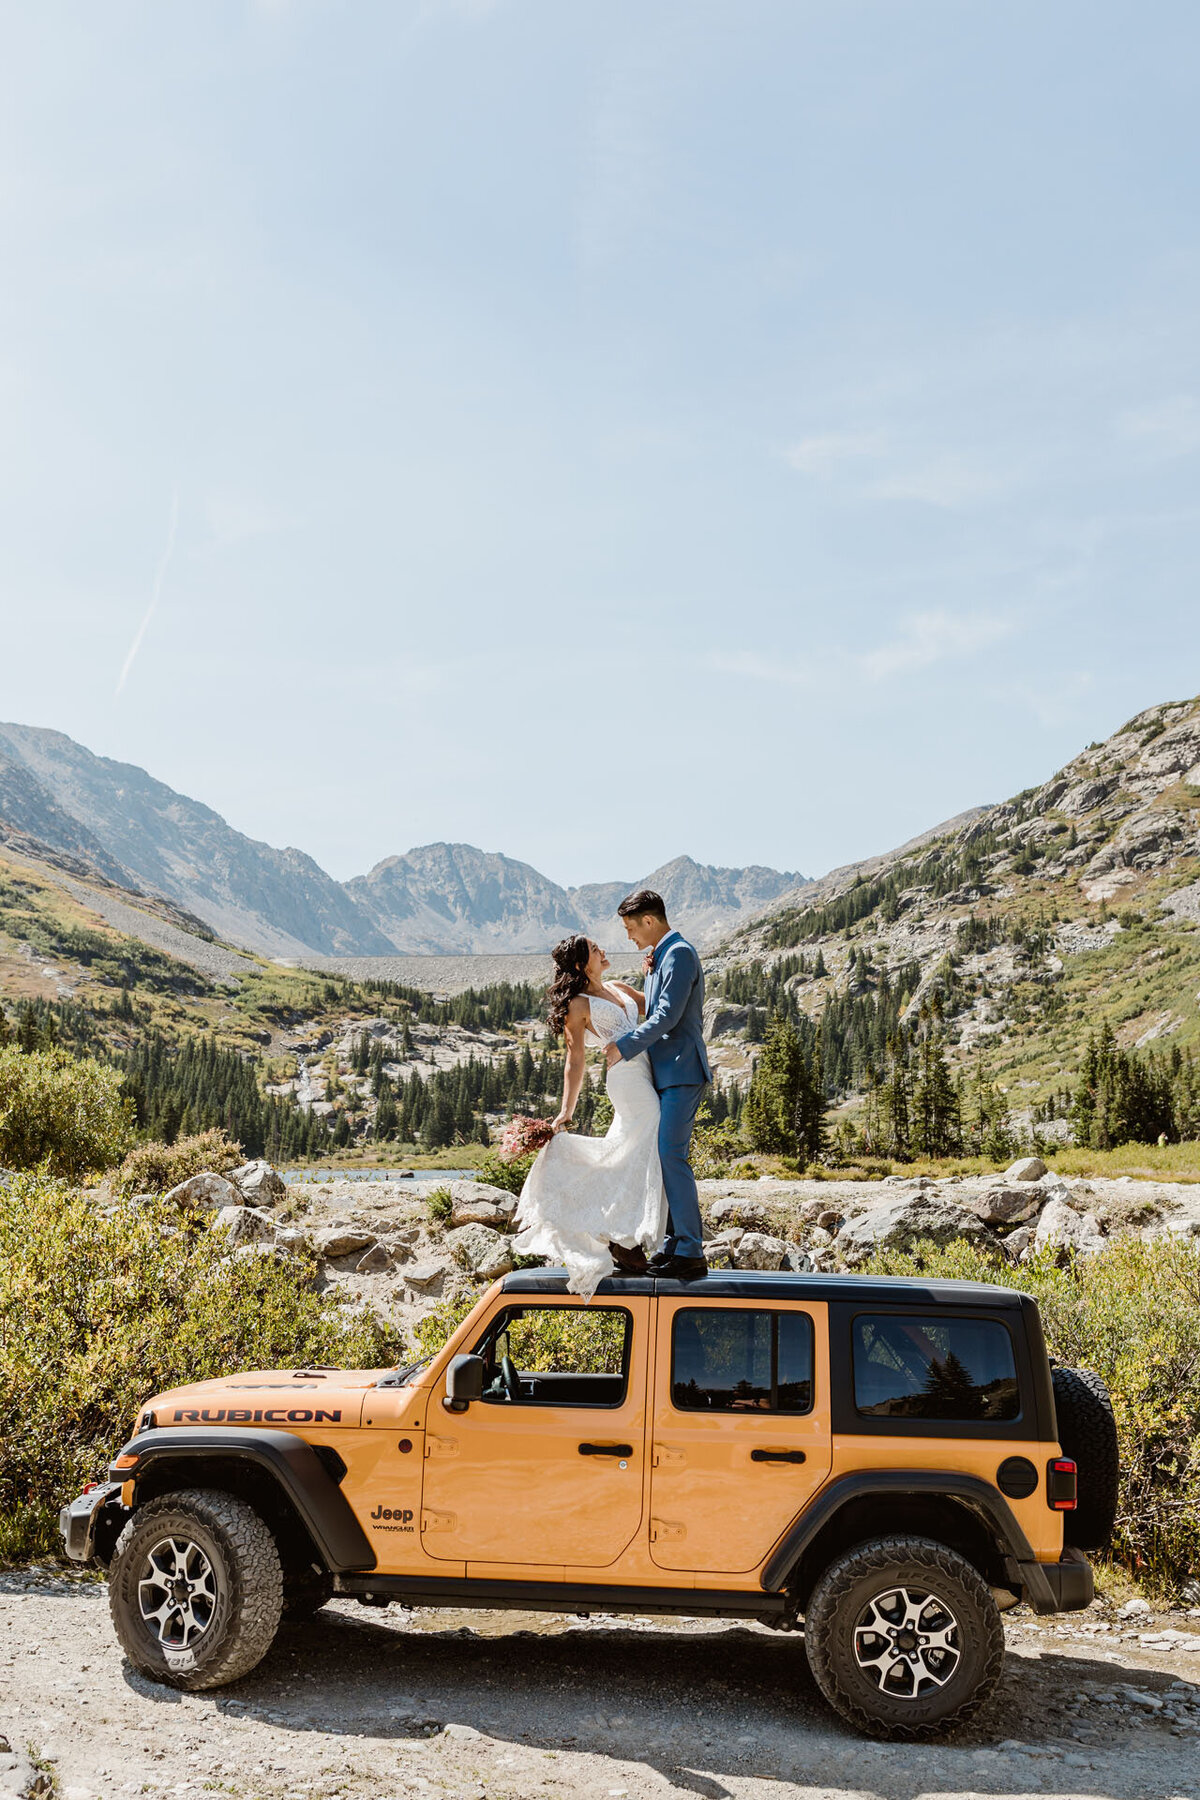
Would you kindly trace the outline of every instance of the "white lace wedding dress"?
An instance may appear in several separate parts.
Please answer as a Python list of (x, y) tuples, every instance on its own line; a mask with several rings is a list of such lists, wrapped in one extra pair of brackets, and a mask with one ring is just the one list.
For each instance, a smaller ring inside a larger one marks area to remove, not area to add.
[[(657, 1145), (660, 1107), (647, 1056), (641, 1054), (608, 1069), (606, 1087), (615, 1113), (607, 1134), (601, 1139), (560, 1132), (539, 1154), (523, 1186), (516, 1218), (520, 1231), (513, 1244), (521, 1255), (540, 1255), (567, 1266), (569, 1290), (589, 1299), (614, 1266), (608, 1247), (610, 1242), (628, 1248), (639, 1245), (649, 1254), (663, 1243), (667, 1211)], [(591, 1023), (584, 1040), (593, 1047), (606, 1045), (638, 1023), (637, 1002), (615, 992), (611, 1000), (588, 995)]]

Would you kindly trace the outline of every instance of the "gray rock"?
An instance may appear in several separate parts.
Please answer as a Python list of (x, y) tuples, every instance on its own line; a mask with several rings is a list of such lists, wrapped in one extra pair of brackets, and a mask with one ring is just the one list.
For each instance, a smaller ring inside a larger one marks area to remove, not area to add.
[(415, 1263), (404, 1266), (402, 1274), (405, 1284), (413, 1288), (423, 1291), (430, 1288), (448, 1273), (447, 1265), (440, 1263)]
[(1002, 1240), (1002, 1246), (1006, 1254), (1014, 1261), (1020, 1261), (1033, 1244), (1035, 1234), (1033, 1225), (1023, 1225)]
[(211, 1229), (225, 1232), (233, 1246), (263, 1240), (274, 1240), (276, 1227), (268, 1214), (254, 1207), (232, 1205), (222, 1207), (211, 1222)]
[(965, 1201), (980, 1219), (989, 1226), (1023, 1223), (1035, 1214), (1044, 1197), (1040, 1189), (1027, 1184), (1019, 1186), (991, 1186)]
[(285, 1252), (295, 1254), (311, 1251), (313, 1247), (308, 1233), (301, 1227), (275, 1227), (274, 1240), (277, 1247)]
[(223, 1208), (243, 1205), (243, 1195), (229, 1180), (213, 1172), (201, 1172), (185, 1179), (168, 1192), (164, 1198), (186, 1211), (218, 1211)]
[(234, 1183), (249, 1202), (262, 1206), (280, 1205), (287, 1197), (287, 1185), (277, 1171), (266, 1159), (257, 1159), (248, 1162), (231, 1172), (229, 1179)]
[(10, 1735), (0, 1735), (0, 1796), (22, 1800), (35, 1794), (49, 1793), (52, 1785), (50, 1777), (37, 1769), (20, 1745), (15, 1732)]
[(865, 1261), (878, 1249), (906, 1250), (924, 1239), (943, 1244), (962, 1238), (984, 1247), (996, 1247), (997, 1239), (973, 1213), (933, 1195), (916, 1193), (902, 1196), (847, 1220), (834, 1241), (836, 1249), (847, 1265), (853, 1267)]
[(795, 1245), (789, 1245), (783, 1267), (790, 1268), (793, 1272), (804, 1273), (812, 1272), (815, 1266), (810, 1256)]
[(1036, 1182), (1047, 1173), (1047, 1166), (1036, 1155), (1016, 1160), (1004, 1173), (1005, 1182), (1018, 1181)]
[(1055, 1246), (1061, 1249), (1073, 1250), (1084, 1256), (1096, 1254), (1106, 1248), (1106, 1240), (1094, 1215), (1090, 1213), (1078, 1214), (1063, 1201), (1053, 1199), (1047, 1203), (1038, 1220), (1034, 1240), (1035, 1248)]
[(511, 1217), (516, 1211), (519, 1197), (505, 1189), (472, 1179), (461, 1179), (450, 1184), (449, 1192), (455, 1207), (468, 1207), (472, 1205), (490, 1206), (506, 1217)]
[(377, 1242), (368, 1249), (356, 1265), (356, 1272), (360, 1274), (378, 1273), (386, 1270), (392, 1265), (392, 1257), (384, 1244)]
[(772, 1235), (755, 1231), (747, 1231), (740, 1240), (733, 1255), (737, 1269), (756, 1270), (777, 1270), (784, 1266), (790, 1247), (786, 1241)]
[(482, 1223), (473, 1223), (450, 1231), (446, 1238), (447, 1247), (454, 1261), (469, 1274), (488, 1279), (494, 1279), (511, 1271), (514, 1266), (509, 1242), (501, 1233)]
[(765, 1209), (756, 1202), (734, 1196), (728, 1196), (715, 1202), (708, 1211), (711, 1225), (718, 1229), (728, 1224), (738, 1224), (748, 1229), (761, 1230), (768, 1224)]
[(1140, 1598), (1134, 1598), (1123, 1605), (1118, 1612), (1118, 1618), (1123, 1620), (1150, 1615), (1152, 1610), (1148, 1602)]
[(318, 1253), (328, 1258), (335, 1259), (361, 1253), (373, 1247), (377, 1240), (372, 1232), (363, 1228), (349, 1225), (333, 1225), (317, 1232), (314, 1241)]

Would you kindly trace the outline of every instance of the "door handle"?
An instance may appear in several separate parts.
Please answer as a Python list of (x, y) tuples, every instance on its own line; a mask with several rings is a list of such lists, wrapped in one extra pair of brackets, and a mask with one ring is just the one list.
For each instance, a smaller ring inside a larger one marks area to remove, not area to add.
[(775, 1450), (756, 1448), (750, 1452), (750, 1460), (757, 1462), (772, 1462), (803, 1463), (807, 1460), (804, 1451), (794, 1450)]
[(631, 1457), (634, 1451), (631, 1444), (603, 1444), (584, 1442), (578, 1445), (579, 1454), (586, 1456), (607, 1456), (623, 1458)]

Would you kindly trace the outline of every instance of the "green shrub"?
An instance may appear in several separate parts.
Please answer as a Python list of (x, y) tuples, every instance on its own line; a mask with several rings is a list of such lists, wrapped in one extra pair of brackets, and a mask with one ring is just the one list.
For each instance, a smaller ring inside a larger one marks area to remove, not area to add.
[(133, 1137), (134, 1103), (121, 1095), (121, 1073), (57, 1048), (23, 1053), (14, 1045), (0, 1048), (0, 1166), (24, 1171), (44, 1164), (51, 1174), (73, 1179), (118, 1163)]
[(867, 1267), (879, 1273), (979, 1280), (1032, 1293), (1039, 1303), (1050, 1355), (1063, 1364), (1093, 1368), (1106, 1381), (1112, 1396), (1120, 1443), (1121, 1477), (1113, 1557), (1163, 1595), (1176, 1596), (1200, 1571), (1200, 1249), (1190, 1242), (1167, 1239), (1143, 1240), (1120, 1236), (1100, 1255), (1059, 1266), (1051, 1250), (1014, 1269), (1001, 1257), (974, 1250), (962, 1242), (945, 1247), (918, 1246), (911, 1255), (878, 1254)]
[(482, 1181), (519, 1196), (537, 1153), (506, 1159), (495, 1151), (489, 1151), (481, 1161), (479, 1176)]
[(226, 1174), (246, 1161), (241, 1144), (232, 1141), (221, 1128), (211, 1128), (198, 1134), (181, 1139), (170, 1145), (155, 1141), (139, 1144), (126, 1156), (113, 1181), (114, 1192), (125, 1196), (144, 1193), (163, 1194), (192, 1175), (202, 1172)]
[(97, 1478), (133, 1428), (139, 1408), (152, 1393), (245, 1369), (301, 1366), (313, 1362), (352, 1367), (385, 1367), (397, 1361), (400, 1343), (371, 1316), (313, 1290), (313, 1266), (305, 1259), (229, 1258), (221, 1233), (180, 1229), (178, 1213), (159, 1202), (107, 1210), (41, 1175), (21, 1175), (0, 1192), (0, 1562), (52, 1554), (57, 1549), (56, 1510), (88, 1480)]
[(453, 1202), (449, 1187), (437, 1187), (429, 1194), (426, 1202), (429, 1215), (431, 1220), (441, 1224), (448, 1224), (452, 1215)]

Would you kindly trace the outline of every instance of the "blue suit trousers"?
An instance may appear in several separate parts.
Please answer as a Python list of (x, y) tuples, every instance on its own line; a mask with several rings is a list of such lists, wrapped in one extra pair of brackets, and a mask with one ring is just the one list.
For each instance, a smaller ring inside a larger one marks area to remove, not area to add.
[(696, 1114), (707, 1083), (664, 1087), (659, 1093), (661, 1109), (658, 1142), (662, 1174), (668, 1208), (668, 1230), (663, 1249), (666, 1254), (693, 1257), (703, 1256), (703, 1233), (696, 1180), (687, 1158)]

